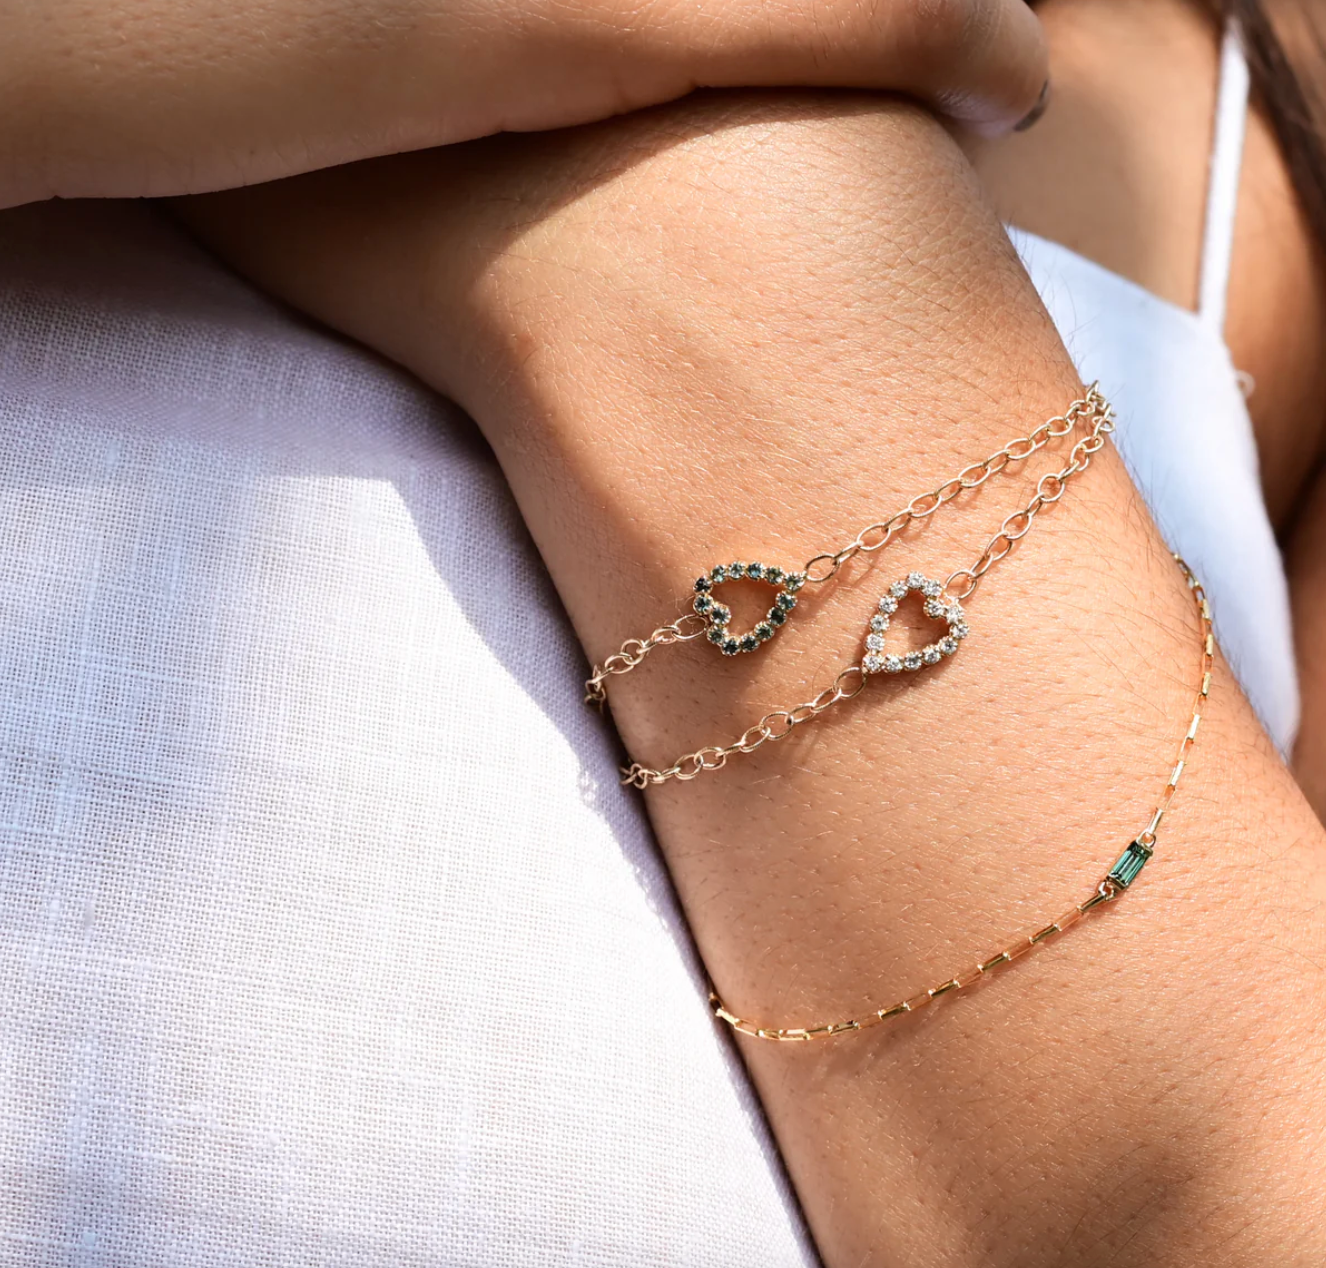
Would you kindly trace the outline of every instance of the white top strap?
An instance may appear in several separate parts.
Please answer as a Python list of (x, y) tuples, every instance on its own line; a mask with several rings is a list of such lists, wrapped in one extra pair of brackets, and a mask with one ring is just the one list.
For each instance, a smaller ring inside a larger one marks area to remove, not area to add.
[(1226, 25), (1221, 54), (1219, 85), (1202, 254), (1198, 306), (1198, 317), (1218, 332), (1223, 332), (1232, 256), (1237, 205), (1250, 86), (1250, 76), (1237, 23), (1232, 20)]

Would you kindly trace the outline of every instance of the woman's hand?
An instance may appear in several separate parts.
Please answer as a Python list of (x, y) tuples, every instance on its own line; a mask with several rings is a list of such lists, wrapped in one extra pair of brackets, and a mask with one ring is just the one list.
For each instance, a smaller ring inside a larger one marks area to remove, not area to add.
[(553, 0), (49, 0), (0, 0), (0, 206), (52, 197), (157, 196), (230, 188), (387, 153), (425, 148), (502, 131), (540, 130), (596, 120), (684, 95), (697, 86), (845, 86), (910, 93), (955, 119), (989, 132), (1008, 129), (1034, 109), (1046, 81), (1046, 59), (1038, 22), (1023, 0)]

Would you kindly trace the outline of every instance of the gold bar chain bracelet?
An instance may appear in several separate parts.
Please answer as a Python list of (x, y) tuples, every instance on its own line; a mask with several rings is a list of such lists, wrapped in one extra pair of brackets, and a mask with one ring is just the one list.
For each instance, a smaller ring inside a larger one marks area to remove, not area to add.
[(1147, 827), (1133, 840), (1099, 883), (1092, 895), (1046, 926), (1015, 941), (998, 952), (933, 987), (907, 999), (851, 1019), (809, 1026), (777, 1027), (764, 1025), (736, 1015), (729, 1009), (712, 989), (709, 1000), (716, 1016), (740, 1033), (764, 1040), (800, 1042), (858, 1032), (924, 1008), (937, 998), (981, 982), (992, 972), (1055, 938), (1097, 908), (1111, 902), (1130, 887), (1154, 853), (1160, 824), (1171, 803), (1195, 741), (1212, 680), (1215, 646), (1210, 607), (1203, 588), (1181, 557), (1175, 556), (1192, 594), (1200, 620), (1201, 646), (1200, 683), (1191, 719), (1178, 751), (1178, 758)]

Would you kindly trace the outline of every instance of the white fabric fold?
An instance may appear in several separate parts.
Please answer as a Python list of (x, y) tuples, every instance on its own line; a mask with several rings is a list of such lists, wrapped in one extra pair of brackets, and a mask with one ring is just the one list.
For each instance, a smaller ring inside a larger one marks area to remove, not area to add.
[(521, 1265), (812, 1265), (816, 1260), (740, 1060), (707, 1014), (700, 968), (636, 795), (618, 787), (609, 729), (580, 703), (581, 654), (491, 456), (468, 423), (395, 370), (259, 298), (143, 207), (49, 205), (0, 215), (0, 1079), (0, 1263), (75, 1266)]

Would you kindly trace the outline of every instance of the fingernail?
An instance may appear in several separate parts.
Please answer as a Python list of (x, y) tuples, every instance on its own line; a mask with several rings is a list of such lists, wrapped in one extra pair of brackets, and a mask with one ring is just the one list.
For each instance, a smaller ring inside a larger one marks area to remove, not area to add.
[(1046, 111), (1050, 97), (1050, 80), (1047, 78), (1038, 97), (1037, 102), (1026, 116), (1013, 127), (1015, 132), (1024, 132), (1037, 123)]

